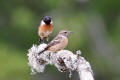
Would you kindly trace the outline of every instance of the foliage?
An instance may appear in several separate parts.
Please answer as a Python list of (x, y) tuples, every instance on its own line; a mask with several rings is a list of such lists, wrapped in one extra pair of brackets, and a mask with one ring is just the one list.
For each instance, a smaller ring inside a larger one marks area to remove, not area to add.
[[(120, 76), (118, 76), (120, 73), (119, 66), (120, 66), (115, 60), (119, 61), (120, 60), (119, 56), (120, 56), (119, 52), (120, 46), (120, 36), (119, 38), (120, 30), (120, 1), (118, 0), (31, 0), (27, 1), (23, 0), (0, 0), (0, 70), (1, 68), (0, 75), (0, 80), (30, 80), (31, 78), (30, 74), (30, 70), (27, 64), (28, 60), (26, 54), (27, 54), (27, 50), (35, 43), (36, 44), (38, 40), (37, 30), (41, 20), (43, 16), (47, 15), (51, 16), (54, 22), (54, 31), (49, 41), (52, 40), (55, 35), (62, 29), (67, 29), (72, 31), (74, 33), (70, 36), (69, 41), (70, 43), (67, 48), (68, 49), (74, 52), (75, 51), (80, 49), (83, 53), (82, 56), (86, 57), (93, 67), (93, 71), (95, 72), (95, 76), (97, 80), (107, 80), (105, 79), (114, 80), (119, 80)], [(90, 31), (91, 27), (90, 27), (89, 23), (93, 24), (96, 20), (92, 22), (89, 18), (94, 17), (98, 20), (98, 23), (103, 24), (104, 24), (103, 28), (102, 33), (104, 32), (103, 37), (105, 39), (101, 39), (101, 35), (100, 37), (98, 31), (102, 32), (99, 30), (97, 31), (93, 28), (97, 38), (96, 43), (94, 38), (91, 36)], [(96, 44), (101, 40), (106, 40), (104, 41), (109, 43), (108, 47), (105, 47), (103, 42), (101, 42), (98, 46), (102, 46), (103, 50), (97, 50), (97, 46)], [(57, 71), (50, 71), (54, 74), (58, 74), (61, 76)], [(104, 23), (100, 23), (99, 19), (103, 22)], [(111, 46), (112, 44), (112, 48), (107, 48)], [(100, 17), (96, 16), (94, 15), (99, 15)], [(111, 55), (109, 55), (109, 52), (111, 52)], [(114, 70), (113, 66), (114, 64), (115, 68)], [(48, 70), (52, 69), (48, 67)], [(57, 76), (58, 77), (61, 79), (61, 77)], [(108, 52), (105, 51), (107, 50)]]

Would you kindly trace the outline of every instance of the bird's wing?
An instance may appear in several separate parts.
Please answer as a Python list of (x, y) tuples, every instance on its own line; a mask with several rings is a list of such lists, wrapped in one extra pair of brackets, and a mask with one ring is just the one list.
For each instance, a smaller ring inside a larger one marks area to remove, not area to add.
[(60, 43), (60, 42), (62, 38), (61, 36), (58, 36), (56, 37), (48, 44), (47, 49), (52, 46), (56, 45), (56, 44)]
[(63, 37), (59, 35), (53, 39), (47, 46), (45, 49), (40, 52), (39, 51), (39, 55), (43, 52), (47, 50), (52, 46), (56, 45), (56, 44), (60, 43), (60, 42), (62, 38)]

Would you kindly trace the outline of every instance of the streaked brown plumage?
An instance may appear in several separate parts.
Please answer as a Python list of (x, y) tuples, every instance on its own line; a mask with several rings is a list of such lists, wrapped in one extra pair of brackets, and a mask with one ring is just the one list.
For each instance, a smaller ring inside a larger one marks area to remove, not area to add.
[(68, 44), (68, 35), (72, 32), (67, 30), (63, 30), (61, 31), (60, 31), (58, 35), (52, 40), (44, 50), (39, 53), (40, 54), (45, 51), (48, 50), (55, 53), (56, 52), (65, 48)]

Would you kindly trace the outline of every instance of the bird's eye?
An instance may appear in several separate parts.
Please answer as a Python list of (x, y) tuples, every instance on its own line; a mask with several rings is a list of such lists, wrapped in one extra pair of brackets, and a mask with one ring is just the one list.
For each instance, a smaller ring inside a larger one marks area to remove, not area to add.
[(66, 31), (65, 33), (67, 33)]

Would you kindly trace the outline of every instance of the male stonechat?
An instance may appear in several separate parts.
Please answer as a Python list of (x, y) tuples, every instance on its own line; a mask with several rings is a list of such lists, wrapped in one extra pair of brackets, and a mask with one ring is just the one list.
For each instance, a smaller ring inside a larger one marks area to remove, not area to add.
[(53, 30), (53, 24), (52, 20), (50, 16), (45, 16), (42, 20), (38, 29), (38, 36), (40, 37), (39, 42), (39, 43), (43, 43), (44, 38), (45, 39), (49, 40), (48, 39), (51, 34)]

